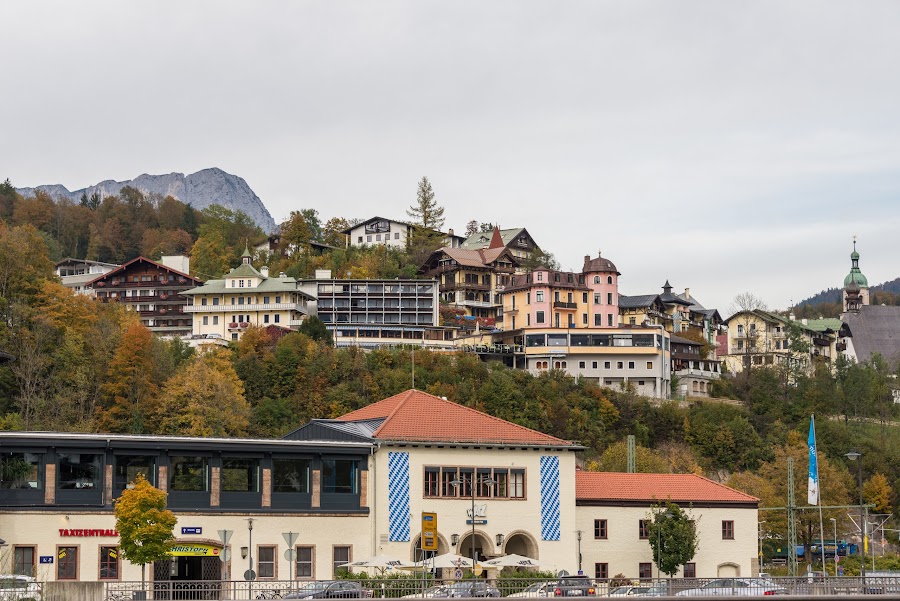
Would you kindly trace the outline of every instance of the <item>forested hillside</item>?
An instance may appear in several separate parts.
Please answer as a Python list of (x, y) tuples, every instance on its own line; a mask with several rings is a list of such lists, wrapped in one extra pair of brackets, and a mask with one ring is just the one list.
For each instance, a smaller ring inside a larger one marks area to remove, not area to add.
[[(410, 350), (335, 349), (314, 327), (276, 339), (252, 328), (232, 346), (199, 356), (179, 340), (158, 340), (119, 304), (106, 304), (72, 293), (54, 280), (53, 263), (60, 250), (52, 207), (37, 199), (14, 198), (10, 213), (5, 199), (0, 230), (0, 348), (15, 355), (17, 360), (0, 368), (0, 429), (16, 429), (224, 436), (278, 437), (312, 418), (331, 418), (412, 387), (413, 361)], [(817, 416), (820, 456), (826, 503), (852, 503), (853, 480), (843, 455), (853, 447), (863, 452), (865, 477), (883, 508), (898, 502), (892, 487), (900, 476), (900, 437), (894, 424), (899, 414), (891, 392), (897, 377), (880, 359), (865, 365), (839, 364), (834, 371), (821, 369), (812, 376), (763, 367), (719, 382), (716, 394), (741, 401), (684, 403), (651, 401), (628, 391), (614, 391), (552, 370), (540, 376), (480, 362), (473, 354), (443, 354), (415, 351), (415, 387), (514, 422), (586, 445), (583, 457), (589, 469), (624, 470), (624, 439), (635, 434), (639, 445), (638, 466), (642, 471), (692, 471), (731, 483), (764, 499), (771, 507), (784, 504), (785, 457), (795, 456), (795, 474), (805, 470), (805, 433), (812, 413)], [(398, 273), (409, 268), (403, 253), (390, 253), (382, 248), (366, 251), (338, 250), (320, 256), (307, 251), (271, 258), (269, 263), (299, 274), (319, 264), (361, 277)], [(193, 263), (209, 260), (209, 270), (224, 269), (255, 227), (215, 209), (198, 214)], [(63, 212), (88, 218), (87, 238), (62, 236), (68, 245), (91, 244), (90, 225), (136, 227), (127, 217), (137, 211), (162, 222), (163, 206), (172, 210), (170, 223), (191, 237), (187, 206), (117, 200), (106, 208), (119, 217), (102, 218), (103, 207), (66, 207)], [(35, 227), (28, 218), (42, 205), (50, 216)], [(224, 252), (203, 254), (196, 245), (216, 242)], [(160, 239), (168, 240), (173, 230), (158, 225)], [(94, 246), (112, 252), (105, 238)], [(293, 223), (310, 226), (306, 218)]]

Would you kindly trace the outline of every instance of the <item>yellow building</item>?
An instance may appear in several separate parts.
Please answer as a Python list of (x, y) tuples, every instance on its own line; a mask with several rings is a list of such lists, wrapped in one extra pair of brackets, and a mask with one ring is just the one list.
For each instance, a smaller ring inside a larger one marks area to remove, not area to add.
[(266, 265), (259, 270), (252, 267), (250, 251), (245, 249), (241, 265), (227, 274), (224, 279), (207, 281), (204, 285), (181, 293), (191, 300), (184, 310), (193, 316), (193, 336), (237, 340), (250, 325), (265, 327), (297, 328), (308, 315), (307, 304), (313, 298), (298, 289), (296, 280), (281, 274), (277, 277), (270, 277)]
[(816, 361), (826, 361), (830, 366), (835, 355), (836, 334), (828, 328), (817, 329), (809, 326), (806, 320), (796, 320), (763, 310), (739, 311), (726, 321), (728, 335), (725, 361), (729, 371), (738, 372), (747, 367), (783, 365), (811, 371)]

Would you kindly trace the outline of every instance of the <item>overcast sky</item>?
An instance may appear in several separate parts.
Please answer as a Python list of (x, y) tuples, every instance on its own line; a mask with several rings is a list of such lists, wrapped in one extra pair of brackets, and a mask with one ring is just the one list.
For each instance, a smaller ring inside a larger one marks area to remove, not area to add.
[(0, 3), (3, 139), (0, 145), (0, 175), (19, 187), (58, 183), (74, 189), (113, 179), (217, 167), (245, 178), (279, 222), (292, 210), (313, 207), (323, 216), (405, 218), (421, 176), (428, 175), (450, 226), (460, 232), (471, 219), (524, 228), (567, 269), (580, 269), (583, 256), (601, 251), (621, 270), (620, 291), (626, 294), (657, 293), (665, 280), (725, 314), (735, 294), (750, 290), (776, 309), (842, 282), (849, 268), (852, 234), (858, 234), (862, 268), (872, 284), (900, 276), (898, 257), (900, 166), (900, 2), (545, 1), (388, 1), (116, 2), (8, 2)]

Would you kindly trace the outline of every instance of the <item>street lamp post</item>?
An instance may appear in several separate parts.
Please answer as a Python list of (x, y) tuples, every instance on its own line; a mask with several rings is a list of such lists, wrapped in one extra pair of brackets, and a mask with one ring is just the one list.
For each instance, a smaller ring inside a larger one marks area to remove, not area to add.
[[(833, 525), (833, 540), (835, 548), (834, 552), (835, 558), (835, 562), (837, 565), (838, 547), (838, 543), (836, 529), (836, 518), (829, 518)], [(836, 571), (835, 575), (837, 575), (837, 566)]]
[(852, 461), (857, 461), (858, 470), (859, 502), (860, 525), (861, 531), (860, 552), (861, 564), (860, 573), (862, 580), (863, 590), (865, 590), (865, 574), (866, 570), (865, 563), (866, 559), (864, 554), (866, 543), (866, 531), (867, 527), (866, 522), (865, 508), (863, 502), (863, 489), (861, 453), (852, 450), (844, 455)]
[[(472, 569), (474, 574), (476, 559), (476, 555), (475, 538), (476, 534), (475, 525), (475, 508), (476, 484), (482, 483), (490, 487), (497, 482), (489, 476), (481, 478), (476, 478), (475, 472), (472, 472), (470, 480), (471, 498), (471, 520), (472, 530), (471, 547)], [(449, 482), (458, 489), (465, 483), (465, 480), (461, 478)]]
[(661, 566), (662, 556), (661, 535), (662, 523), (660, 520), (661, 517), (673, 517), (673, 515), (668, 509), (664, 512), (658, 512), (656, 525), (657, 533), (657, 555), (656, 560), (657, 566), (658, 578), (662, 578)]

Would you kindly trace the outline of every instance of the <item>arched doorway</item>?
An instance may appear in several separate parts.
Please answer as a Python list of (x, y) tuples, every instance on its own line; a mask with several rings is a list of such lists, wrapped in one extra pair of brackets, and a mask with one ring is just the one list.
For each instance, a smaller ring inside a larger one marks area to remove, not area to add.
[(514, 531), (505, 537), (504, 543), (500, 551), (506, 555), (516, 554), (535, 559), (539, 559), (539, 548), (537, 543), (533, 536), (528, 532), (520, 531)]
[[(436, 555), (440, 555), (450, 552), (450, 547), (446, 539), (442, 535), (438, 534), (438, 551), (425, 551), (425, 557), (430, 558)], [(421, 535), (418, 535), (412, 543), (410, 549), (410, 561), (422, 561), (421, 540)]]
[(717, 577), (740, 577), (740, 565), (733, 563), (722, 563), (717, 566)]
[(495, 557), (501, 554), (495, 548), (493, 543), (485, 533), (480, 531), (475, 531), (474, 536), (472, 531), (467, 531), (461, 538), (457, 547), (456, 553), (465, 557), (469, 558), (473, 557), (473, 545), (476, 561), (482, 559)]

